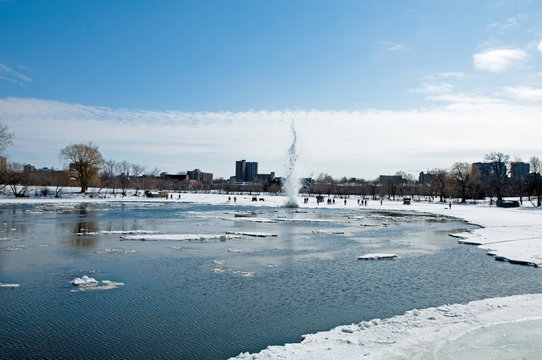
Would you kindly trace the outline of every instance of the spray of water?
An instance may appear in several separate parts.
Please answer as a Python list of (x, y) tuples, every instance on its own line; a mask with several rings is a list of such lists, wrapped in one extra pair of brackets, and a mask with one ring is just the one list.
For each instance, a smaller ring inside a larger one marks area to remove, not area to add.
[(293, 141), (288, 151), (289, 160), (287, 169), (288, 173), (285, 184), (285, 191), (288, 198), (287, 202), (285, 205), (286, 207), (295, 208), (299, 207), (297, 199), (299, 192), (300, 185), (298, 177), (296, 173), (296, 164), (298, 157), (296, 150), (296, 146), (297, 138), (294, 124), (292, 121), (291, 128), (293, 137)]

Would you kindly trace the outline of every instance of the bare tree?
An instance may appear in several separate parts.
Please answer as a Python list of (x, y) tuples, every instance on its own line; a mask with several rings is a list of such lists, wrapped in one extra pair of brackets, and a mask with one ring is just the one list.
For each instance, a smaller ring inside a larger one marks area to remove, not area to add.
[(434, 190), (438, 195), (440, 199), (438, 200), (443, 203), (448, 195), (448, 190), (450, 179), (448, 172), (444, 169), (437, 169), (432, 172), (434, 172), (434, 176), (432, 180), (431, 179), (431, 184)]
[(6, 175), (6, 183), (10, 188), (12, 192), (15, 197), (26, 197), (27, 189), (30, 184), (30, 180), (28, 175), (23, 169), (23, 165), (19, 163), (12, 163), (8, 163), (8, 167)]
[(116, 167), (117, 163), (113, 160), (108, 160), (103, 162), (102, 170), (100, 175), (101, 179), (101, 184), (103, 187), (112, 189), (114, 195), (115, 193), (115, 182), (116, 178), (115, 175)]
[(485, 155), (484, 159), (489, 162), (489, 171), (488, 175), (489, 185), (497, 197), (499, 201), (503, 198), (507, 182), (507, 166), (509, 162), (509, 156), (499, 152), (494, 152)]
[(127, 196), (127, 189), (129, 185), (129, 179), (130, 175), (131, 165), (127, 160), (123, 160), (123, 161), (117, 163), (116, 166), (117, 171), (119, 174), (119, 184), (121, 188), (121, 192), (123, 196)]
[(7, 146), (13, 143), (13, 133), (10, 133), (7, 126), (0, 123), (0, 153), (3, 153)]
[(145, 167), (135, 163), (132, 163), (131, 166), (132, 171), (132, 175), (133, 175), (136, 188), (136, 197), (138, 193), (142, 186), (142, 181), (141, 177), (145, 171)]
[(541, 206), (542, 192), (542, 164), (541, 160), (537, 157), (531, 157), (530, 162), (532, 178), (532, 192), (536, 193), (537, 201), (537, 207)]
[(68, 145), (60, 151), (60, 156), (70, 162), (70, 169), (74, 172), (76, 180), (78, 181), (81, 187), (81, 193), (85, 193), (87, 190), (91, 181), (98, 173), (100, 167), (104, 161), (101, 154), (98, 149), (98, 146), (93, 144), (91, 141), (87, 144), (78, 144)]
[(472, 169), (472, 165), (468, 163), (464, 162), (457, 162), (452, 166), (450, 176), (453, 183), (454, 187), (461, 198), (461, 202), (465, 203), (468, 194), (472, 185), (473, 180)]

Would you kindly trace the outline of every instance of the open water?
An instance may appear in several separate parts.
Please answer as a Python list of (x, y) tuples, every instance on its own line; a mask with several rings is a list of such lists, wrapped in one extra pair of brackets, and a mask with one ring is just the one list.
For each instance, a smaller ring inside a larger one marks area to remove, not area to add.
[[(301, 335), (355, 322), (398, 315), (408, 310), (507, 295), (542, 292), (539, 269), (498, 262), (475, 247), (458, 244), (448, 233), (473, 226), (462, 222), (434, 216), (325, 208), (303, 210), (202, 205), (182, 203), (102, 203), (65, 205), (0, 205), (0, 283), (18, 283), (20, 288), (0, 287), (0, 358), (99, 358), (110, 359), (131, 358), (224, 359), (246, 351), (255, 352), (268, 346), (300, 341)], [(110, 290), (80, 291), (69, 282), (82, 275), (126, 284)], [(168, 240), (146, 241), (122, 239), (137, 231), (136, 235), (151, 240), (158, 235), (194, 235), (183, 241)], [(368, 261), (356, 260), (359, 255), (383, 252), (398, 254), (395, 260)], [(229, 232), (270, 235), (265, 237), (241, 235), (235, 239)], [(215, 235), (204, 239), (201, 235)]]

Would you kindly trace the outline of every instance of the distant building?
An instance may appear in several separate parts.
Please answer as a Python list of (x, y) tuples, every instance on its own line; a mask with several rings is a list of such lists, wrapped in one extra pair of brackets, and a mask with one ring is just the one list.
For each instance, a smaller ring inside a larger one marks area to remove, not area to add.
[(247, 182), (252, 181), (257, 178), (258, 170), (258, 162), (248, 162), (245, 160), (236, 161), (236, 170), (235, 177), (236, 181), (241, 182)]
[(420, 171), (419, 178), (419, 183), (422, 184), (430, 183), (435, 177), (435, 173), (431, 172), (425, 172), (427, 173), (421, 172)]
[(529, 163), (521, 162), (513, 162), (509, 165), (511, 165), (511, 177), (513, 181), (517, 182), (521, 180), (521, 179), (525, 179), (530, 172), (530, 165)]
[(167, 180), (181, 181), (185, 181), (189, 180), (189, 176), (186, 174), (169, 174), (165, 172), (164, 172), (160, 174), (160, 178)]
[(256, 179), (261, 180), (267, 181), (271, 181), (275, 179), (275, 172), (271, 172), (270, 174), (258, 174), (256, 175)]
[(380, 182), (388, 181), (399, 182), (399, 183), (403, 182), (404, 178), (400, 175), (380, 175), (379, 178)]
[(35, 172), (36, 170), (35, 166), (34, 166), (30, 164), (27, 164), (23, 166), (23, 171), (26, 172)]
[(482, 183), (487, 184), (491, 178), (497, 176), (500, 178), (504, 178), (506, 175), (506, 165), (502, 162), (492, 162), (488, 163), (482, 162), (476, 162), (471, 165), (477, 170), (475, 172)]
[(213, 179), (213, 174), (211, 173), (205, 173), (198, 169), (194, 169), (193, 171), (188, 171), (187, 174), (189, 180), (193, 180), (198, 181), (204, 183), (208, 183), (206, 184), (212, 183)]
[(0, 156), (0, 170), (7, 170), (7, 158), (2, 156)]

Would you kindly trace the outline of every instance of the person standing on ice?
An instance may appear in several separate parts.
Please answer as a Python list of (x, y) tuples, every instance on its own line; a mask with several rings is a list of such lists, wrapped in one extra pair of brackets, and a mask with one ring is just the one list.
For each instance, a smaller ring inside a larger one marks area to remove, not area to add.
[(449, 209), (451, 209), (452, 204), (450, 200), (449, 205)]

